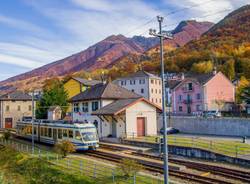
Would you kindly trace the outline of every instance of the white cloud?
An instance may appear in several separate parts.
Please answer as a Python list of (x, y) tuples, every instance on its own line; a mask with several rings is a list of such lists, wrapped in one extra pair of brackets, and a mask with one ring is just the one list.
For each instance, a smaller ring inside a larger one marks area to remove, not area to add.
[(31, 60), (19, 57), (12, 56), (10, 55), (0, 54), (0, 63), (5, 63), (14, 65), (23, 67), (32, 69), (35, 68), (39, 67), (43, 65), (44, 64), (38, 61)]

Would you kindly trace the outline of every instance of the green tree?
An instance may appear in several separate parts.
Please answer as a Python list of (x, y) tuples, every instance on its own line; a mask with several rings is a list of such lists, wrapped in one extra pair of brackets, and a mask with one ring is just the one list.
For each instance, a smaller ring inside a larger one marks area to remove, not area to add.
[(67, 103), (68, 96), (64, 89), (63, 84), (59, 79), (52, 79), (46, 81), (44, 86), (43, 89), (44, 92), (40, 100), (38, 101), (36, 111), (36, 118), (41, 119), (46, 119), (47, 117), (47, 112), (50, 106), (60, 106), (63, 112), (63, 115), (65, 115), (68, 107), (68, 101)]
[(210, 61), (202, 61), (204, 62), (195, 63), (192, 65), (191, 70), (192, 71), (196, 73), (208, 73), (212, 71), (213, 69), (213, 63)]
[(250, 86), (248, 86), (244, 88), (242, 93), (241, 96), (241, 100), (246, 103), (249, 104), (250, 104)]

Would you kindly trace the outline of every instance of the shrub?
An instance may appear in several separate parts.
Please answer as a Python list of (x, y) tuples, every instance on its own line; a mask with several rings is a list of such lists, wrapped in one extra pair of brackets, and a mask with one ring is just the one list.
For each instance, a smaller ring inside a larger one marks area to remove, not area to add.
[(124, 158), (126, 159), (122, 159), (121, 164), (120, 162), (119, 168), (124, 175), (126, 177), (130, 177), (136, 174), (141, 170), (143, 169), (143, 166), (136, 161), (132, 159)]
[(6, 130), (5, 132), (4, 130), (3, 139), (7, 141), (8, 140), (10, 139), (11, 135), (10, 131), (8, 130)]
[(66, 157), (68, 154), (76, 151), (76, 149), (74, 145), (74, 143), (73, 145), (70, 141), (66, 140), (64, 140), (60, 142), (55, 145), (55, 148), (56, 152), (60, 154), (64, 157)]

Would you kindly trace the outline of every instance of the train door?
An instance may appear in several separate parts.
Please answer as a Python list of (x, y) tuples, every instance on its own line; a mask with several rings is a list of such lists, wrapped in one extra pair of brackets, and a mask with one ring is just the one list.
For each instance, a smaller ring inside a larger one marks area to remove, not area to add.
[(56, 144), (57, 140), (57, 135), (58, 137), (57, 133), (57, 129), (53, 128), (53, 139)]

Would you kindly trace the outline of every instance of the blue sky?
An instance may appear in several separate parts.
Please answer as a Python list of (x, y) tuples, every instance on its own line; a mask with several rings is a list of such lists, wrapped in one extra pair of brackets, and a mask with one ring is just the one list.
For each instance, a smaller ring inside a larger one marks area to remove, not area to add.
[[(247, 0), (9, 0), (1, 2), (0, 11), (0, 81), (15, 75), (22, 73), (68, 56), (83, 50), (110, 35), (115, 34), (123, 34), (127, 36), (140, 35), (148, 36), (148, 29), (157, 27), (156, 15), (161, 15), (165, 17), (164, 23), (166, 31), (172, 29), (182, 20), (195, 19), (201, 21), (208, 21), (217, 22), (231, 11), (250, 2)], [(181, 9), (182, 10), (170, 15), (170, 12), (174, 11)], [(193, 8), (187, 9), (192, 6)]]

